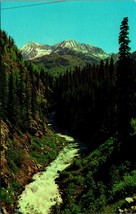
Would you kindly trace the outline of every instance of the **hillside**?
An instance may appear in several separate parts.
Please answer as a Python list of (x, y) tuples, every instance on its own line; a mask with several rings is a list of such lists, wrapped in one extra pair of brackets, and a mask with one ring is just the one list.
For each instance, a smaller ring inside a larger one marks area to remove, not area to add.
[[(1, 48), (0, 81), (0, 100), (1, 104), (0, 109), (0, 120), (1, 142), (1, 199), (2, 213), (14, 214), (18, 196), (22, 191), (27, 183), (31, 181), (33, 174), (42, 170), (52, 161), (53, 161), (65, 144), (65, 140), (56, 135), (51, 129), (49, 129), (46, 117), (42, 115), (46, 115), (51, 104), (50, 96), (51, 90), (49, 87), (49, 77), (45, 74), (41, 74), (43, 79), (38, 79), (38, 74), (34, 66), (24, 61), (20, 52), (17, 48), (12, 38), (7, 36), (5, 32), (1, 30), (0, 44)], [(45, 77), (46, 79), (46, 85), (45, 82)]]
[(76, 41), (72, 40), (66, 40), (64, 41), (59, 43), (53, 46), (46, 45), (42, 45), (37, 43), (32, 42), (27, 44), (21, 48), (22, 56), (23, 54), (24, 59), (32, 61), (34, 64), (40, 66), (44, 67), (46, 71), (47, 71), (55, 76), (59, 74), (63, 73), (68, 70), (73, 70), (76, 66), (82, 68), (86, 65), (95, 63), (96, 64), (100, 62), (100, 60), (110, 57), (110, 55), (105, 53), (102, 49), (86, 44), (82, 44)]
[[(88, 44), (83, 44), (78, 42), (74, 40), (66, 40), (64, 41), (52, 46), (50, 46), (46, 44), (40, 44), (33, 42), (31, 42), (25, 45), (21, 48), (21, 52), (25, 60), (28, 60), (32, 62), (37, 66), (40, 68), (44, 68), (47, 72), (56, 77), (60, 74), (61, 74), (65, 73), (68, 69), (68, 71), (72, 70), (76, 67), (80, 67), (81, 69), (87, 65), (88, 64), (92, 65), (93, 64), (99, 64), (101, 60), (105, 60), (103, 61), (109, 60), (109, 62), (111, 57), (112, 57), (114, 61), (114, 63), (116, 63), (118, 59), (118, 54), (113, 53), (109, 54), (105, 53), (102, 49)], [(135, 53), (136, 52), (132, 53), (132, 59), (136, 59)]]
[[(66, 214), (71, 213), (75, 214), (100, 213), (132, 213), (136, 211), (136, 158), (135, 160), (136, 149), (135, 145), (136, 139), (136, 95), (135, 91), (136, 79), (136, 69), (135, 52), (132, 58), (126, 43), (127, 51), (120, 48), (118, 60), (116, 64), (111, 56), (109, 60), (100, 60), (98, 64), (92, 63), (87, 63), (88, 55), (80, 53), (81, 51), (92, 50), (98, 54), (103, 54), (102, 50), (72, 41), (64, 41), (53, 48), (60, 51), (56, 53), (49, 53), (52, 48), (45, 44), (44, 49), (49, 52), (46, 57), (42, 56), (33, 60), (37, 63), (45, 65), (37, 67), (29, 60), (25, 61), (20, 51), (16, 46), (13, 39), (1, 30), (0, 44), (1, 48), (0, 80), (0, 86), (1, 150), (1, 182), (2, 186), (1, 190), (2, 212), (4, 214), (18, 213), (17, 207), (18, 197), (25, 188), (26, 184), (31, 183), (33, 175), (39, 171), (41, 176), (43, 169), (46, 173), (47, 166), (55, 160), (67, 144), (69, 149), (74, 145), (73, 140), (68, 144), (61, 134), (57, 134), (55, 130), (71, 134), (76, 140), (76, 145), (78, 145), (78, 157), (71, 160), (71, 166), (65, 158), (65, 150), (63, 155), (64, 163), (70, 166), (63, 171), (55, 171), (59, 176), (56, 180), (57, 185), (58, 184), (63, 203), (60, 204), (56, 201), (50, 212), (56, 214)], [(43, 47), (38, 44), (32, 43), (31, 48), (26, 45), (25, 50), (30, 51), (36, 46), (40, 50), (38, 54), (43, 54)], [(67, 71), (61, 75), (56, 75), (56, 71), (62, 66)], [(45, 66), (50, 69), (55, 68), (54, 72), (55, 78), (46, 71)], [(31, 192), (31, 196), (35, 195), (36, 188)], [(33, 58), (36, 53), (31, 53)], [(44, 180), (40, 179), (43, 186)], [(77, 66), (77, 60), (81, 67)], [(41, 203), (36, 197), (37, 203)], [(45, 214), (41, 210), (39, 214)], [(50, 175), (46, 180), (51, 179)], [(71, 60), (73, 67), (70, 66)], [(57, 62), (61, 63), (56, 66)], [(86, 58), (82, 61), (82, 57)]]
[(45, 56), (38, 58), (37, 58), (31, 61), (36, 65), (36, 66), (44, 68), (46, 72), (47, 71), (50, 74), (57, 77), (60, 74), (62, 74), (68, 70), (73, 70), (75, 67), (80, 66), (82, 69), (86, 64), (86, 62), (85, 61), (81, 59), (77, 56), (65, 55), (53, 54), (51, 55)]

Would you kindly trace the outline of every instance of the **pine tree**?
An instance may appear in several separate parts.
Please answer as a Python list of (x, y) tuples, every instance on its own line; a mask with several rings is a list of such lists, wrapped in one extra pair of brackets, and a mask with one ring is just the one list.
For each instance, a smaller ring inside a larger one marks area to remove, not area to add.
[(114, 83), (115, 74), (114, 73), (114, 63), (113, 58), (112, 56), (110, 60), (109, 71), (109, 77), (111, 82)]
[(128, 22), (128, 17), (125, 17), (122, 22), (120, 28), (119, 40), (118, 41), (120, 46), (119, 49), (119, 59), (121, 60), (125, 60), (129, 58), (130, 56), (130, 51), (129, 42), (130, 44), (129, 35), (129, 31), (128, 33), (129, 29)]
[(128, 21), (128, 17), (125, 17), (122, 22), (120, 27), (119, 42), (120, 47), (119, 48), (119, 58), (117, 70), (117, 99), (118, 113), (117, 120), (119, 136), (119, 139), (122, 144), (124, 148), (128, 145), (129, 141), (130, 129), (130, 122), (131, 118), (130, 105), (130, 94), (132, 81), (131, 74), (132, 76), (131, 71), (130, 66), (131, 68), (130, 51), (129, 42), (130, 44), (129, 35), (128, 29), (129, 31)]

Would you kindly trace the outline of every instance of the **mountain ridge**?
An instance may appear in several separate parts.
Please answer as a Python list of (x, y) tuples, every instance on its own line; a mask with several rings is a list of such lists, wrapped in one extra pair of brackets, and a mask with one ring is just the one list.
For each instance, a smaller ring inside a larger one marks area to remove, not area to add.
[(78, 53), (86, 54), (92, 56), (104, 59), (108, 57), (110, 55), (108, 54), (107, 54), (100, 48), (90, 45), (91, 44), (80, 43), (74, 40), (65, 40), (61, 42), (54, 45), (41, 44), (39, 43), (34, 42), (30, 42), (25, 45), (20, 49), (25, 60), (33, 60), (40, 57), (45, 56), (56, 53), (61, 54), (59, 55), (70, 54), (71, 56), (71, 51)]
[[(21, 48), (21, 51), (24, 59), (30, 61), (36, 65), (36, 66), (40, 66), (44, 67), (45, 70), (51, 74), (56, 76), (63, 73), (68, 70), (72, 70), (76, 67), (78, 67), (82, 68), (88, 64), (99, 64), (101, 60), (108, 60), (108, 62), (112, 56), (114, 62), (115, 64), (118, 60), (118, 54), (114, 53), (109, 54), (105, 53), (102, 49), (88, 44), (80, 43), (74, 40), (65, 40), (61, 42), (51, 46), (51, 45), (35, 43), (36, 42), (30, 42)], [(135, 52), (131, 54), (131, 56), (135, 61), (136, 57), (136, 56)]]

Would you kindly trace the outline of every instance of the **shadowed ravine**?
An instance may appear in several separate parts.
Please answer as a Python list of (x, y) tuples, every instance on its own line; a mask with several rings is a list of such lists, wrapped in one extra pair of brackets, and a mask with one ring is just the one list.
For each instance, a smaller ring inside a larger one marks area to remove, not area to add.
[(29, 214), (46, 214), (50, 213), (50, 208), (57, 203), (58, 204), (59, 204), (63, 201), (59, 192), (58, 186), (55, 182), (55, 178), (59, 177), (59, 172), (62, 171), (71, 164), (71, 162), (75, 156), (79, 156), (78, 155), (79, 148), (77, 143), (74, 143), (74, 139), (73, 138), (66, 135), (57, 134), (60, 136), (65, 138), (68, 142), (73, 142), (68, 145), (61, 151), (56, 159), (46, 168), (44, 172), (40, 172), (34, 175), (33, 178), (33, 182), (32, 182), (25, 187), (25, 189), (19, 197), (18, 204), (18, 209), (16, 213)]

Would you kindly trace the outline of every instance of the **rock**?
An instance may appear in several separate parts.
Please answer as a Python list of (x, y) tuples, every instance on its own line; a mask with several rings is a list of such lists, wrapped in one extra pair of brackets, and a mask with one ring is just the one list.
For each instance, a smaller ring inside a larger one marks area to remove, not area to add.
[(29, 129), (29, 133), (30, 131), (31, 135), (35, 135), (37, 137), (41, 137), (47, 133), (47, 131), (45, 125), (40, 121), (31, 120), (31, 121)]
[(37, 166), (38, 170), (42, 169), (42, 165), (41, 164), (37, 164)]
[(124, 203), (121, 207), (120, 206), (118, 210), (119, 212), (120, 213), (136, 213), (136, 196), (132, 196), (134, 197), (129, 197), (125, 198)]
[(29, 166), (28, 167), (28, 175), (29, 177), (32, 173), (33, 169)]
[(136, 206), (131, 206), (133, 207), (132, 210), (136, 211)]
[(5, 208), (6, 207), (2, 207), (3, 214), (8, 214), (8, 213)]
[(128, 209), (126, 207), (124, 210), (125, 213), (128, 213)]
[(134, 202), (134, 199), (130, 197), (126, 197), (128, 198), (125, 198), (125, 201), (129, 203), (129, 204)]
[(125, 212), (121, 209), (117, 210), (120, 212), (118, 213), (122, 213)]
[(133, 195), (133, 198), (136, 202), (136, 194), (134, 197)]

